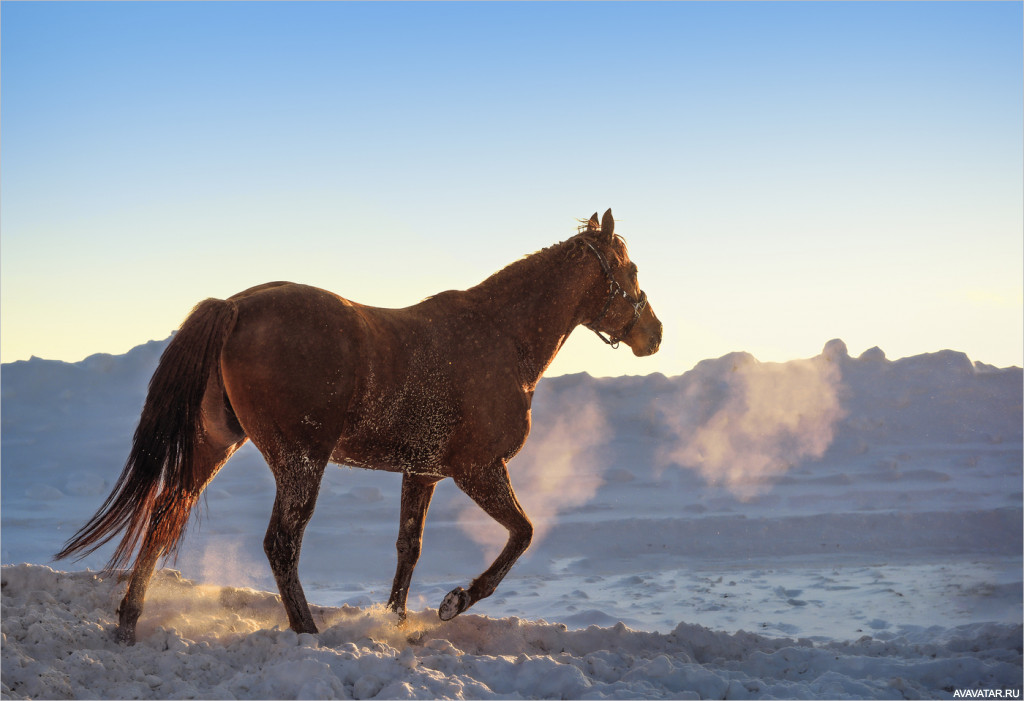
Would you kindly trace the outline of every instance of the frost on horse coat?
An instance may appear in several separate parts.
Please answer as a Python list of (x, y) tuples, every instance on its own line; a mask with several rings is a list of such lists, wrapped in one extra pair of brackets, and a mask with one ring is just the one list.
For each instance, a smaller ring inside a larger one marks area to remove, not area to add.
[(465, 588), (457, 587), (439, 604), (439, 617), (447, 621), (491, 593), (532, 540), (532, 527), (510, 485), (506, 464), (519, 451), (529, 434), (531, 400), (537, 382), (573, 329), (583, 323), (613, 346), (624, 341), (639, 357), (657, 352), (663, 330), (637, 283), (636, 275), (609, 209), (599, 223), (595, 214), (576, 236), (515, 262), (469, 290), (444, 292), (402, 310), (364, 306), (320, 289), (287, 282), (266, 283), (223, 300), (208, 299), (196, 307), (167, 347), (153, 376), (129, 457), (116, 485), (99, 510), (56, 557), (89, 553), (124, 532), (107, 568), (126, 567), (135, 556), (127, 590), (119, 609), (118, 639), (133, 642), (147, 586), (159, 558), (176, 551), (197, 498), (222, 465), (247, 439), (256, 444), (274, 475), (278, 487), (264, 546), (292, 628), (298, 632), (317, 631), (298, 578), (302, 534), (313, 512), (327, 462), (403, 473), (396, 573), (388, 605), (404, 620), (409, 585), (419, 554), (425, 516), (437, 481), (449, 477), (480, 507), (509, 531), (508, 543), (489, 568)]

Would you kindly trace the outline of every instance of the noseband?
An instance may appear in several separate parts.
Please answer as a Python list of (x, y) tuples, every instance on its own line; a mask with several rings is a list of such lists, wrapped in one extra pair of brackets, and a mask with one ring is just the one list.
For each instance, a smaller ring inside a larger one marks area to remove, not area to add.
[[(609, 289), (603, 310), (596, 318), (584, 325), (591, 330), (603, 341), (614, 349), (618, 348), (620, 341), (630, 334), (647, 305), (647, 297), (645, 292), (641, 289), (639, 300), (635, 298), (619, 285), (612, 275), (611, 268), (602, 254), (590, 241), (584, 241), (596, 256), (609, 284)], [(632, 320), (617, 334), (608, 338), (597, 328), (597, 324), (603, 319), (608, 312), (613, 301), (616, 296), (620, 296), (632, 305), (634, 313)]]

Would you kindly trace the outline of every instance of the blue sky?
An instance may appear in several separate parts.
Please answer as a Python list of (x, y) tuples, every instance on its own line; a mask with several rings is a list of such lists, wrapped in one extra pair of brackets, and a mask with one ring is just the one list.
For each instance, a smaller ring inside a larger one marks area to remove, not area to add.
[(576, 332), (550, 372), (681, 374), (701, 359), (743, 349), (766, 361), (814, 356), (830, 338), (843, 337), (854, 355), (877, 344), (892, 358), (952, 347), (993, 365), (1021, 365), (1024, 357), (1024, 172), (1022, 3), (64, 3), (4, 2), (0, 5), (1, 163), (0, 338), (4, 363), (36, 355), (73, 361), (168, 336), (197, 301), (279, 278), (314, 284), (364, 303), (402, 307), (443, 289), (469, 287), (509, 262), (575, 233), (575, 218), (612, 207), (666, 333), (662, 352), (646, 360), (611, 351), (583, 329)]

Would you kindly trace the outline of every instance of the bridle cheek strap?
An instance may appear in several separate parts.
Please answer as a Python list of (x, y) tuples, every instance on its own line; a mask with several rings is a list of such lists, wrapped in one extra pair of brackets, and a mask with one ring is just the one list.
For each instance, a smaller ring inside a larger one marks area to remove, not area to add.
[[(584, 324), (589, 329), (595, 333), (601, 340), (614, 349), (618, 348), (622, 339), (628, 336), (639, 320), (641, 315), (647, 304), (647, 297), (645, 292), (641, 289), (639, 300), (632, 297), (613, 277), (610, 267), (604, 257), (590, 241), (584, 241), (597, 258), (609, 284), (609, 291), (602, 311), (596, 318)], [(610, 309), (612, 302), (618, 294), (633, 307), (634, 315), (624, 328), (610, 338), (597, 328), (597, 324), (603, 319)]]

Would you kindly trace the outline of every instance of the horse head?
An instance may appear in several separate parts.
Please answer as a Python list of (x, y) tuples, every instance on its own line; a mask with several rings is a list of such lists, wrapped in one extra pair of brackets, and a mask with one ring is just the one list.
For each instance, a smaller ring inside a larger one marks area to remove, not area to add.
[(593, 293), (593, 308), (584, 324), (593, 331), (606, 343), (617, 349), (619, 342), (625, 342), (636, 356), (648, 356), (658, 351), (662, 337), (662, 324), (653, 311), (645, 293), (639, 286), (637, 266), (630, 261), (623, 239), (614, 233), (615, 222), (609, 208), (598, 222), (596, 211), (581, 229), (580, 240), (593, 255), (600, 267), (600, 275), (594, 289), (601, 291)]

